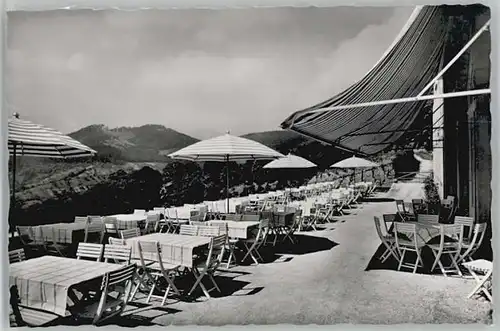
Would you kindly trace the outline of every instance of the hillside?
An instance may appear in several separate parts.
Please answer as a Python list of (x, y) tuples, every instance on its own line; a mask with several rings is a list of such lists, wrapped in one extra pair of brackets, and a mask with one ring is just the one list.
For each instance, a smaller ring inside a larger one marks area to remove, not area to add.
[(199, 140), (161, 125), (150, 125), (137, 127), (123, 127), (111, 129), (103, 125), (94, 125), (88, 126), (70, 134), (71, 137), (96, 150), (101, 158), (108, 157), (113, 160), (122, 160), (132, 162), (157, 161), (162, 162), (168, 162), (167, 154), (189, 145)]

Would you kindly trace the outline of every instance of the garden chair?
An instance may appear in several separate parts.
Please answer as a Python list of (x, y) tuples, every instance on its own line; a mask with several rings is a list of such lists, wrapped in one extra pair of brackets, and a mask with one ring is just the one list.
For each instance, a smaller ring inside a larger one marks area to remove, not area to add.
[(459, 216), (455, 216), (453, 224), (459, 225), (463, 225), (464, 229), (464, 241), (470, 241), (473, 234), (472, 229), (473, 231), (474, 223), (474, 218), (472, 217)]
[[(407, 268), (412, 269), (412, 273), (416, 273), (418, 267), (423, 266), (423, 262), (421, 256), (421, 251), (425, 244), (425, 243), (418, 240), (416, 224), (410, 223), (395, 222), (395, 226), (394, 230), (395, 234), (395, 241), (398, 254), (400, 258), (399, 260), (398, 271), (402, 268)], [(413, 263), (405, 262), (405, 258), (407, 252), (414, 253), (416, 254), (415, 262)]]
[(425, 214), (418, 214), (417, 217), (417, 222), (419, 222), (429, 224), (439, 224), (439, 215)]
[(386, 248), (382, 255), (379, 258), (383, 264), (391, 255), (397, 260), (395, 261), (399, 261), (399, 257), (396, 252), (396, 248), (395, 237), (387, 233), (388, 234), (383, 234), (381, 226), (381, 223), (380, 218), (375, 216), (374, 219), (376, 230), (379, 237), (382, 243), (385, 247)]
[(474, 226), (473, 235), (471, 240), (464, 239), (462, 246), (462, 251), (458, 261), (456, 262), (458, 263), (461, 261), (472, 261), (473, 259), (472, 257), (482, 244), (486, 231), (487, 223), (479, 223)]
[(113, 317), (120, 316), (123, 312), (129, 300), (134, 278), (136, 271), (136, 264), (127, 265), (120, 269), (105, 274), (103, 278), (99, 296), (80, 302), (77, 307), (73, 309), (77, 319), (87, 320), (91, 320), (93, 325), (100, 325), (105, 321)]
[(469, 294), (467, 298), (470, 298), (474, 295), (480, 292), (484, 293), (489, 300), (492, 301), (491, 288), (491, 284), (493, 269), (493, 265), (491, 261), (481, 259), (463, 263), (462, 265), (467, 268), (470, 273), (476, 281), (476, 285), (472, 291)]
[[(174, 283), (175, 276), (180, 266), (178, 265), (168, 263), (163, 260), (159, 243), (155, 241), (138, 241), (137, 244), (139, 255), (141, 272), (139, 276), (140, 278), (137, 283), (132, 295), (132, 299), (142, 283), (144, 285), (150, 282), (150, 290), (145, 302), (150, 303), (151, 298), (158, 298), (162, 299), (161, 306), (165, 305), (167, 298), (171, 291), (175, 294), (179, 295), (180, 293)], [(153, 295), (154, 291), (161, 286), (162, 280), (166, 281), (167, 287), (164, 292), (164, 296)], [(146, 282), (144, 282), (144, 277), (146, 278)]]
[(200, 236), (211, 237), (215, 237), (220, 235), (220, 228), (217, 226), (211, 226), (204, 225), (196, 227), (198, 228), (198, 230), (197, 235)]
[[(224, 246), (224, 251), (222, 254), (227, 251), (229, 252), (228, 261), (227, 259), (226, 269), (229, 269), (231, 265), (232, 260), (236, 266), (236, 257), (234, 252), (236, 248), (236, 245), (239, 240), (236, 238), (230, 238), (229, 235), (229, 230), (227, 222), (221, 221), (212, 221), (209, 223), (213, 226), (218, 226), (219, 228), (219, 235), (226, 235), (226, 242)], [(221, 262), (224, 262), (224, 256), (221, 256)]]
[(101, 260), (103, 253), (104, 249), (104, 245), (100, 244), (86, 243), (79, 243), (78, 246), (76, 255), (78, 260), (83, 258), (85, 259), (89, 259), (94, 260), (98, 262)]
[(88, 219), (86, 225), (84, 242), (89, 243), (102, 243), (102, 242), (104, 238), (104, 227), (103, 220), (101, 216), (88, 216)]
[(9, 251), (9, 262), (10, 264), (20, 262), (26, 260), (25, 250), (22, 248), (11, 251)]
[[(460, 256), (462, 250), (463, 234), (463, 225), (456, 225), (440, 224), (440, 240), (439, 244), (429, 244), (428, 246), (432, 251), (435, 257), (435, 260), (431, 268), (431, 273), (438, 265), (445, 278), (448, 273), (458, 273), (461, 277), (462, 273), (457, 262)], [(451, 262), (450, 264), (446, 266), (442, 263), (441, 259), (443, 256), (449, 258)], [(450, 239), (453, 241), (448, 241), (445, 239)]]
[[(214, 278), (214, 274), (218, 268), (221, 262), (222, 253), (224, 249), (224, 245), (226, 241), (226, 235), (221, 235), (216, 237), (212, 237), (209, 246), (208, 256), (207, 254), (206, 260), (202, 260), (194, 266), (192, 271), (196, 278), (195, 282), (188, 294), (190, 296), (199, 285), (203, 292), (208, 299), (210, 299), (210, 291), (215, 289), (219, 292), (221, 292)], [(213, 288), (207, 289), (201, 281), (207, 276), (214, 286)]]
[(262, 260), (262, 256), (260, 254), (259, 250), (266, 240), (269, 229), (269, 220), (261, 220), (259, 226), (258, 232), (254, 238), (249, 238), (242, 242), (247, 251), (242, 260), (243, 263), (249, 256), (257, 265), (259, 264), (258, 259)]
[(146, 221), (143, 233), (143, 235), (153, 233), (158, 231), (158, 228), (160, 220), (160, 215), (158, 214), (148, 214), (146, 217)]
[(131, 229), (123, 230), (120, 231), (120, 235), (121, 239), (127, 239), (136, 237), (141, 236), (141, 232), (139, 228), (135, 228)]
[(107, 244), (104, 248), (104, 252), (103, 256), (104, 258), (104, 262), (109, 263), (130, 264), (131, 256), (131, 247), (126, 245), (121, 245)]
[(88, 220), (88, 216), (75, 216), (74, 222), (77, 223), (86, 223)]
[(179, 234), (182, 235), (187, 235), (196, 236), (198, 233), (198, 228), (197, 226), (189, 225), (184, 225), (184, 224), (180, 226)]
[(126, 241), (125, 239), (110, 237), (108, 239), (108, 243), (111, 245), (126, 245)]

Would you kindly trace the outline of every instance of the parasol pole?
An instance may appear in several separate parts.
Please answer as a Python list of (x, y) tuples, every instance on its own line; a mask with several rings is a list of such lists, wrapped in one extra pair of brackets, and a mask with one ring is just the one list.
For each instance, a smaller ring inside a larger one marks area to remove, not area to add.
[[(13, 147), (12, 166), (13, 170), (12, 181), (11, 194), (11, 198), (10, 211), (11, 209), (10, 215), (13, 215), (12, 211), (13, 211), (15, 207), (15, 203), (16, 177), (16, 161), (17, 147), (17, 143), (13, 141)], [(14, 228), (11, 226), (14, 224), (10, 224), (10, 228), (12, 235), (13, 238), (14, 236)], [(12, 218), (9, 223), (13, 223), (13, 222)]]
[(226, 206), (227, 214), (229, 214), (229, 175), (230, 177), (229, 168), (229, 154), (227, 154), (226, 157)]

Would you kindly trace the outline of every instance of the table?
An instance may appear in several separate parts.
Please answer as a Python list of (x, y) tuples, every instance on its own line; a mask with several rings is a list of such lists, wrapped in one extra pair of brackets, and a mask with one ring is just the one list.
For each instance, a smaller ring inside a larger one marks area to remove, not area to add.
[(226, 223), (228, 227), (228, 236), (232, 238), (244, 239), (248, 239), (248, 235), (249, 231), (248, 230), (258, 226), (261, 223), (257, 221), (241, 221), (219, 220), (215, 220), (213, 221), (207, 221), (208, 225), (213, 225), (222, 223)]
[(418, 222), (408, 221), (404, 223), (415, 224), (416, 224), (417, 238), (418, 243), (427, 244), (434, 238), (440, 236), (441, 231), (440, 233), (441, 224), (430, 223), (422, 222)]
[(118, 230), (123, 230), (137, 228), (143, 226), (147, 218), (147, 214), (138, 213), (134, 213), (136, 214), (120, 214), (112, 215), (108, 216), (117, 220), (117, 224)]
[(86, 223), (55, 223), (51, 224), (36, 226), (32, 226), (33, 234), (34, 238), (30, 238), (36, 242), (52, 242), (62, 244), (70, 244), (79, 242), (83, 241), (85, 234)]
[[(201, 249), (209, 244), (212, 239), (209, 237), (195, 236), (166, 233), (154, 233), (146, 235), (130, 238), (126, 240), (126, 244), (132, 247), (132, 257), (139, 260), (139, 256), (137, 242), (142, 241), (158, 241), (161, 247), (162, 261), (172, 264), (186, 267), (193, 268), (193, 255), (196, 250)], [(149, 257), (145, 252), (144, 257), (150, 259), (156, 259), (151, 253)]]
[(120, 269), (124, 265), (106, 263), (52, 256), (43, 256), (40, 257), (16, 263), (10, 264), (9, 269), (9, 287), (16, 285), (18, 289), (22, 306), (23, 305), (51, 312), (61, 316), (68, 316), (67, 305), (68, 292), (78, 285), (103, 276), (108, 272)]

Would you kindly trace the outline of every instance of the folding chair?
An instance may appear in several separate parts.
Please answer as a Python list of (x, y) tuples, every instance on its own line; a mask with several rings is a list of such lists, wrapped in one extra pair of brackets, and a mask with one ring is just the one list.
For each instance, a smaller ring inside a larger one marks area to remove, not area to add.
[(133, 212), (133, 214), (145, 214), (146, 212), (146, 210), (144, 209), (134, 209)]
[(119, 245), (107, 244), (104, 248), (104, 252), (103, 256), (104, 258), (104, 262), (108, 263), (112, 262), (122, 264), (130, 264), (131, 256), (131, 247), (124, 245)]
[(244, 262), (250, 256), (254, 262), (258, 265), (259, 264), (258, 259), (262, 260), (262, 257), (259, 252), (259, 248), (263, 245), (266, 240), (269, 227), (269, 220), (261, 220), (259, 226), (258, 232), (254, 238), (250, 238), (243, 241), (243, 244), (247, 251), (247, 252), (244, 256), (241, 261)]
[(86, 223), (88, 220), (88, 216), (75, 216), (74, 222), (77, 223)]
[[(143, 282), (144, 276), (149, 280), (151, 288), (145, 302), (148, 303), (153, 298), (158, 298), (162, 299), (161, 306), (165, 305), (168, 296), (171, 291), (179, 296), (180, 292), (174, 283), (176, 272), (180, 265), (171, 264), (163, 261), (159, 243), (155, 241), (138, 241), (137, 244), (139, 255), (142, 274), (140, 274), (140, 278), (133, 292), (132, 297), (133, 298), (137, 290)], [(161, 284), (161, 279), (164, 279), (168, 285), (163, 296), (153, 295), (155, 289), (159, 288)]]
[(462, 261), (472, 261), (473, 259), (472, 257), (482, 244), (486, 231), (487, 223), (479, 223), (474, 226), (472, 239), (470, 241), (464, 239), (464, 242), (462, 244), (462, 252), (457, 263), (459, 263)]
[(376, 230), (379, 237), (382, 243), (386, 248), (384, 252), (379, 258), (383, 264), (391, 255), (397, 260), (395, 261), (399, 261), (399, 257), (396, 252), (396, 248), (395, 237), (388, 234), (383, 235), (385, 234), (382, 233), (381, 224), (380, 218), (375, 216), (374, 219)]
[(200, 236), (211, 237), (215, 237), (220, 235), (220, 228), (217, 226), (213, 226), (201, 225), (203, 226), (198, 226), (198, 228), (197, 235)]
[(431, 224), (439, 224), (439, 215), (425, 214), (418, 214), (417, 217), (417, 222)]
[(303, 210), (299, 209), (295, 212), (293, 224), (289, 228), (285, 228), (285, 231), (283, 240), (284, 242), (287, 238), (292, 244), (295, 244), (294, 235), (295, 231), (299, 228), (301, 222), (302, 212), (302, 211)]
[(29, 226), (17, 226), (16, 228), (20, 241), (24, 248), (28, 249), (27, 253), (29, 257), (38, 256), (39, 254), (43, 254), (44, 247), (43, 240), (37, 240), (33, 231), (33, 227)]
[(9, 251), (9, 262), (10, 264), (23, 261), (26, 260), (25, 252), (23, 248), (19, 249), (18, 249), (11, 251)]
[(125, 239), (116, 238), (112, 237), (109, 237), (108, 239), (108, 243), (111, 245), (126, 245), (126, 243)]
[(472, 217), (459, 216), (455, 216), (453, 224), (458, 225), (463, 225), (464, 229), (464, 241), (470, 241), (473, 234), (472, 230), (474, 226), (474, 218)]
[[(458, 265), (457, 261), (462, 250), (463, 234), (463, 225), (454, 225), (440, 224), (440, 240), (439, 244), (429, 244), (428, 246), (432, 251), (435, 257), (435, 260), (431, 268), (431, 273), (438, 265), (445, 278), (449, 272), (450, 273), (455, 272), (462, 276), (462, 273)], [(446, 256), (450, 258), (451, 262), (447, 267), (441, 261), (441, 256)], [(447, 238), (454, 241), (446, 241)]]
[(400, 217), (403, 222), (407, 220), (408, 214), (407, 210), (406, 210), (404, 201), (402, 200), (395, 200), (396, 203), (397, 213)]
[(181, 225), (180, 227), (179, 234), (182, 235), (187, 235), (196, 236), (198, 233), (198, 228), (197, 226), (187, 225)]
[[(399, 261), (398, 272), (402, 267), (411, 269), (414, 274), (419, 266), (423, 266), (423, 262), (421, 256), (421, 250), (425, 245), (425, 243), (419, 241), (417, 231), (416, 224), (397, 222), (395, 222), (395, 239), (397, 251), (400, 257)], [(405, 263), (405, 256), (407, 252), (413, 252), (417, 255), (414, 263)]]
[[(230, 253), (229, 254), (227, 262), (226, 269), (229, 269), (232, 261), (234, 260), (234, 264), (236, 264), (236, 257), (234, 251), (236, 247), (236, 245), (239, 240), (230, 238), (229, 235), (228, 223), (224, 221), (212, 221), (210, 222), (211, 226), (218, 226), (219, 228), (219, 235), (226, 235), (226, 242), (224, 248), (224, 253), (226, 250)], [(223, 262), (223, 260), (224, 256), (221, 256), (221, 262)]]
[(67, 249), (68, 247), (57, 242), (56, 229), (52, 227), (53, 228), (46, 229), (40, 228), (41, 235), (44, 241), (44, 248), (46, 254), (55, 256), (66, 257), (67, 253)]
[(100, 261), (104, 250), (104, 245), (100, 244), (86, 243), (79, 243), (78, 246), (76, 255), (78, 260), (83, 258), (85, 259), (89, 259), (94, 260), (98, 262)]
[(119, 234), (118, 230), (117, 219), (113, 217), (103, 217), (104, 232), (106, 235), (114, 237), (119, 238)]
[(103, 222), (102, 217), (98, 216), (88, 216), (88, 218), (86, 224), (84, 242), (89, 243), (102, 243), (102, 242), (104, 238), (104, 226)]
[[(476, 281), (476, 285), (470, 293), (467, 298), (470, 298), (477, 293), (483, 292), (490, 301), (492, 301), (491, 288), (491, 282), (493, 270), (493, 265), (491, 261), (481, 259), (468, 262), (462, 264), (470, 273)], [(477, 274), (481, 273), (482, 275)]]
[[(221, 235), (216, 237), (212, 237), (209, 245), (209, 249), (208, 254), (206, 260), (194, 266), (192, 271), (196, 278), (196, 280), (188, 295), (191, 295), (198, 286), (200, 286), (203, 292), (208, 299), (210, 299), (210, 295), (209, 292), (215, 289), (219, 292), (221, 292), (220, 289), (215, 281), (214, 276), (215, 271), (217, 270), (221, 262), (221, 258), (224, 247), (226, 240), (226, 235)], [(202, 282), (202, 281), (205, 276), (209, 278), (214, 286), (213, 288), (207, 289)]]
[[(73, 310), (77, 319), (91, 320), (93, 325), (98, 325), (112, 317), (118, 316), (122, 314), (129, 300), (133, 283), (133, 279), (136, 272), (136, 264), (124, 266), (123, 268), (105, 274), (102, 281), (101, 290), (101, 295), (99, 296), (99, 300), (84, 301), (75, 308)], [(113, 292), (113, 296), (109, 295)]]
[[(131, 229), (123, 230), (120, 231), (120, 235), (121, 239), (127, 239), (136, 237), (141, 236), (141, 232), (139, 228), (135, 228)], [(111, 236), (110, 238), (112, 238)]]
[(427, 214), (428, 212), (427, 206), (424, 201), (423, 199), (412, 199), (412, 204), (413, 210), (415, 215), (423, 214)]
[(160, 215), (158, 214), (150, 214), (146, 216), (146, 221), (143, 233), (144, 234), (154, 233), (154, 232), (158, 231), (158, 227), (160, 219)]

